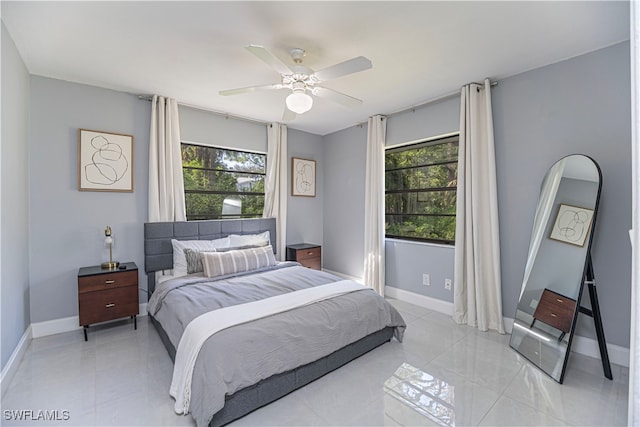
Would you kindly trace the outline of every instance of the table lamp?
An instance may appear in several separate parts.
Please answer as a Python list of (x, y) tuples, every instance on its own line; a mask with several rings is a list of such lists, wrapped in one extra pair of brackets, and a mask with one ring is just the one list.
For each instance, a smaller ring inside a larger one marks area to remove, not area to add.
[(119, 262), (113, 261), (112, 256), (113, 239), (112, 234), (111, 227), (107, 226), (105, 230), (105, 239), (104, 243), (109, 247), (109, 261), (101, 264), (102, 268), (114, 269), (119, 266)]

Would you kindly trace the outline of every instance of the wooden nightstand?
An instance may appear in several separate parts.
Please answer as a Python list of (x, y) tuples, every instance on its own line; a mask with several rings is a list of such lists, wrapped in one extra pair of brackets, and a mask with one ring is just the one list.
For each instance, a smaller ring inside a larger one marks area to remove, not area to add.
[(78, 270), (79, 325), (83, 326), (85, 342), (87, 340), (87, 330), (90, 324), (116, 319), (129, 316), (134, 320), (134, 329), (137, 329), (137, 316), (139, 312), (138, 281), (138, 268), (134, 262), (119, 264), (126, 269), (104, 269), (99, 266), (83, 267)]
[(306, 267), (318, 270), (322, 270), (321, 251), (321, 245), (302, 243), (300, 244), (287, 245), (286, 250), (286, 260), (291, 261), (296, 261)]
[(561, 331), (559, 341), (561, 341), (565, 334), (570, 331), (571, 326), (576, 308), (576, 301), (545, 288), (533, 316), (534, 318), (530, 326), (531, 328), (537, 320), (541, 321)]

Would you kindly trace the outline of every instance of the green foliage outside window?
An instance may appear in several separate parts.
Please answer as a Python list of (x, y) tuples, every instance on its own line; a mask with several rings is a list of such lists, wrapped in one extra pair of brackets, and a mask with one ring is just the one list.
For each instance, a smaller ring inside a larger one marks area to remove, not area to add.
[(264, 205), (264, 186), (266, 166), (266, 155), (257, 153), (245, 152), (183, 143), (181, 144), (187, 220), (217, 219), (224, 218), (253, 218), (262, 216)]
[(388, 149), (385, 156), (385, 236), (390, 237), (453, 244), (455, 240), (455, 224), (458, 150), (458, 135), (434, 141), (424, 142), (402, 147)]

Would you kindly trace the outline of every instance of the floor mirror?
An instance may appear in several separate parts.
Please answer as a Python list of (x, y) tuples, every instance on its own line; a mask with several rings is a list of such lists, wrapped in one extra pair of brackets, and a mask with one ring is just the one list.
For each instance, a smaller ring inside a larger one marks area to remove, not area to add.
[[(611, 379), (611, 370), (606, 349), (595, 284), (595, 279), (590, 253), (600, 197), (602, 178), (600, 168), (594, 160), (584, 155), (571, 155), (561, 159), (550, 168), (543, 180), (533, 226), (522, 286), (510, 342), (510, 346), (559, 383), (563, 382), (572, 340), (579, 312), (593, 317), (600, 348), (605, 376)], [(592, 308), (581, 307), (580, 302), (585, 285), (588, 289)]]

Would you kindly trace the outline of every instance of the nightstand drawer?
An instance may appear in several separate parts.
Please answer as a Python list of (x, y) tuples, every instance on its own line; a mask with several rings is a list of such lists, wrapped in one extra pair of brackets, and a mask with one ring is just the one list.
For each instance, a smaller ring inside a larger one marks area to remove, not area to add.
[(534, 319), (545, 323), (566, 333), (570, 331), (571, 325), (574, 315), (576, 307), (576, 301), (549, 290), (545, 288), (534, 314)]
[(313, 248), (303, 249), (299, 249), (296, 251), (296, 255), (295, 257), (298, 262), (302, 262), (302, 260), (313, 258), (320, 258), (321, 256), (321, 247), (315, 247)]
[(320, 256), (315, 258), (310, 258), (306, 259), (298, 260), (302, 266), (313, 269), (320, 270), (321, 270), (321, 260)]
[(78, 277), (78, 289), (79, 293), (83, 293), (102, 290), (135, 285), (137, 286), (138, 280), (138, 270), (133, 270), (131, 271), (127, 271), (108, 273), (90, 276)]
[(85, 325), (124, 317), (137, 315), (139, 310), (138, 295), (138, 290), (137, 285), (84, 293), (79, 295), (79, 321), (80, 325)]

